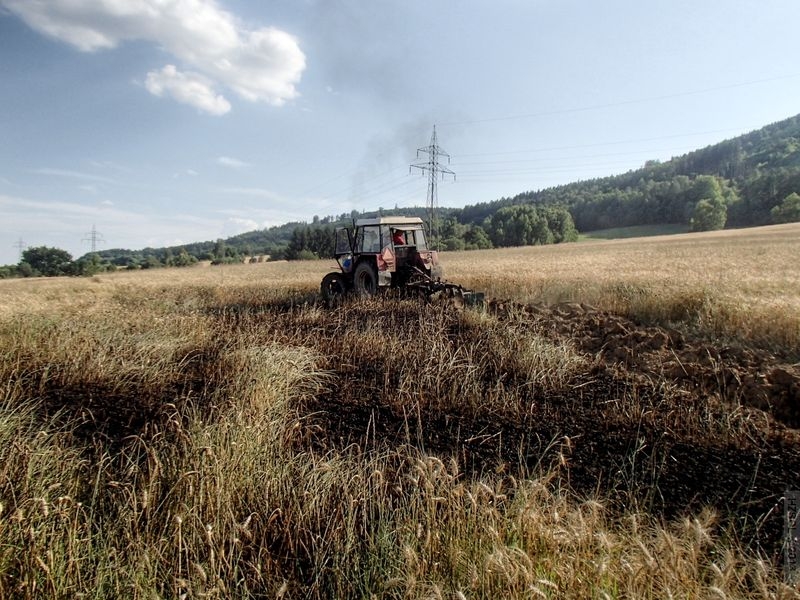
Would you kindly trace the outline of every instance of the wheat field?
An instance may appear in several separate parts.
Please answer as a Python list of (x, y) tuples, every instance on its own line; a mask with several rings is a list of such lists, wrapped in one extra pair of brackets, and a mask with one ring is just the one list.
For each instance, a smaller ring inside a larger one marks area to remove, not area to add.
[[(659, 460), (741, 456), (730, 484), (762, 481), (741, 466), (756, 456), (760, 478), (772, 452), (796, 471), (793, 431), (723, 401), (715, 389), (689, 393), (666, 380), (638, 378), (602, 367), (597, 356), (533, 323), (527, 304), (581, 303), (643, 323), (669, 325), (689, 335), (794, 355), (800, 335), (800, 226), (442, 255), (448, 279), (516, 304), (504, 313), (453, 310), (393, 298), (359, 301), (329, 310), (317, 302), (318, 284), (332, 260), (109, 273), (86, 279), (0, 280), (0, 598), (798, 598), (798, 589), (783, 582), (780, 547), (753, 542), (769, 519), (713, 506), (674, 506)], [(590, 432), (608, 434), (608, 448), (597, 448)], [(680, 485), (704, 485), (699, 471)]]

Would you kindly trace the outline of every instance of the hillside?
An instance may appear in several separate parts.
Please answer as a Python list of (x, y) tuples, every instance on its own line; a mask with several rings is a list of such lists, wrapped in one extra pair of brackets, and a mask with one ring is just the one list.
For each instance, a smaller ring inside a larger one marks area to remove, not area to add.
[(727, 209), (727, 226), (739, 227), (762, 225), (773, 222), (771, 210), (791, 194), (800, 192), (800, 114), (746, 134), (683, 155), (666, 162), (650, 161), (642, 168), (618, 175), (578, 182), (537, 191), (524, 192), (512, 197), (465, 207), (459, 216), (462, 223), (482, 223), (500, 208), (519, 204), (560, 205), (568, 207), (580, 231), (642, 225), (688, 223), (699, 200), (706, 198), (708, 193), (721, 195)]

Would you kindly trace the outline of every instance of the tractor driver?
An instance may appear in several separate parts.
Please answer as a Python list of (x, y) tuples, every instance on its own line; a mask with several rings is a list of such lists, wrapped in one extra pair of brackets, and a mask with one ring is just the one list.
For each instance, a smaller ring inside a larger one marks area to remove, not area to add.
[(406, 243), (404, 233), (402, 230), (394, 229), (393, 231), (392, 240), (394, 245), (405, 245)]

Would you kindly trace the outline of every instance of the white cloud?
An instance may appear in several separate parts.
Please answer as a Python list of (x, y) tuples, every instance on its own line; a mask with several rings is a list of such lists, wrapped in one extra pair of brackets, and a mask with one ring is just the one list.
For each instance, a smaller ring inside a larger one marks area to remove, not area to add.
[(227, 167), (238, 169), (245, 168), (250, 166), (250, 164), (246, 162), (236, 158), (225, 156), (218, 157), (216, 162), (221, 165)]
[[(215, 85), (227, 87), (246, 100), (261, 101), (278, 106), (298, 96), (295, 88), (305, 68), (305, 57), (295, 37), (274, 27), (251, 29), (229, 12), (224, 10), (213, 0), (3, 0), (3, 5), (37, 31), (70, 44), (83, 51), (94, 51), (113, 48), (128, 40), (147, 40), (166, 50), (180, 62), (184, 72), (164, 73), (170, 66), (148, 73), (149, 91), (159, 95), (168, 89), (174, 98), (205, 110), (209, 99), (222, 98), (212, 92), (186, 92), (187, 81), (176, 76), (180, 75), (196, 84), (200, 74), (208, 79), (204, 87), (211, 91)], [(220, 114), (222, 103), (211, 101), (211, 114)], [(197, 72), (191, 74), (186, 67)]]
[(165, 95), (169, 95), (179, 102), (193, 106), (199, 110), (215, 115), (223, 115), (230, 111), (231, 105), (223, 96), (216, 93), (211, 82), (205, 77), (199, 74), (191, 72), (182, 73), (173, 65), (166, 65), (162, 70), (148, 72), (145, 84), (146, 88), (151, 94), (161, 97)]

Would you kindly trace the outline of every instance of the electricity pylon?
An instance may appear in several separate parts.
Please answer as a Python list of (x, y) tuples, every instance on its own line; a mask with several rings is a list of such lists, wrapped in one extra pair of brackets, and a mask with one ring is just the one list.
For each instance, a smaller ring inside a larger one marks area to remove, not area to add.
[(17, 242), (15, 242), (12, 246), (18, 249), (19, 259), (20, 262), (22, 259), (22, 255), (27, 246), (26, 244), (21, 237), (20, 237)]
[(94, 253), (96, 252), (96, 248), (98, 243), (105, 243), (101, 233), (97, 231), (94, 223), (91, 231), (86, 234), (88, 237), (82, 239), (82, 241), (87, 241), (91, 243), (91, 252)]
[(438, 249), (440, 240), (437, 183), (440, 173), (443, 180), (446, 175), (452, 175), (455, 181), (455, 173), (447, 167), (440, 163), (440, 157), (446, 157), (448, 165), (450, 161), (450, 155), (438, 146), (435, 124), (429, 146), (417, 149), (417, 159), (422, 154), (427, 154), (429, 159), (425, 162), (419, 162), (410, 165), (410, 171), (414, 168), (420, 169), (423, 173), (427, 171), (428, 177), (428, 185), (427, 208), (429, 232), (432, 240), (434, 240)]

